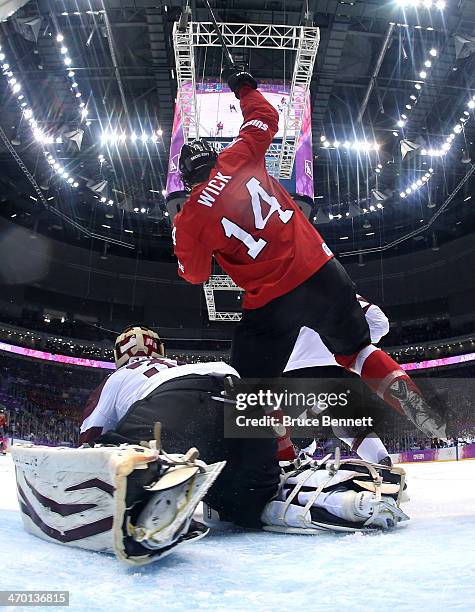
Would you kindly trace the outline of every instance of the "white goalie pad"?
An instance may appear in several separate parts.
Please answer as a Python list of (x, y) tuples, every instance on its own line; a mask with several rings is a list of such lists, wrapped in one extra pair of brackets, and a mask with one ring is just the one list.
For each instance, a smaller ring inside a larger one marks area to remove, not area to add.
[[(144, 565), (162, 557), (183, 542), (201, 537), (207, 533), (207, 528), (191, 520), (195, 509), (224, 467), (225, 462), (208, 465), (195, 459), (196, 453), (181, 455), (165, 455), (156, 450), (139, 446), (125, 445), (118, 447), (72, 448), (53, 448), (31, 445), (12, 445), (11, 452), (15, 466), (18, 498), (24, 526), (27, 531), (50, 542), (96, 551), (114, 553), (120, 560), (133, 565)], [(161, 511), (167, 505), (167, 512)]]
[(399, 467), (388, 467), (354, 459), (345, 460), (325, 461), (328, 457), (320, 462), (309, 460), (301, 464), (293, 470), (287, 465), (282, 476), (278, 494), (275, 499), (267, 504), (261, 518), (264, 525), (264, 530), (291, 533), (314, 534), (321, 530), (350, 532), (392, 528), (409, 518), (400, 508), (405, 485), (405, 471)]

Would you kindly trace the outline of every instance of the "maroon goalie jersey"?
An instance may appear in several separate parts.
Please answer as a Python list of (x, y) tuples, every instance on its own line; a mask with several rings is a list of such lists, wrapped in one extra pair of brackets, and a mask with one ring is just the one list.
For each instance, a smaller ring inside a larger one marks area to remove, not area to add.
[(208, 180), (194, 187), (181, 212), (174, 219), (173, 238), (180, 276), (193, 283), (203, 283), (210, 277), (212, 256), (237, 285), (245, 289), (244, 308), (251, 309), (260, 307), (300, 285), (324, 265), (333, 255), (319, 234), (309, 222), (283, 187), (266, 172), (264, 155), (278, 130), (278, 113), (259, 91), (244, 86), (240, 90), (240, 102), (244, 120), (237, 138), (220, 154)]

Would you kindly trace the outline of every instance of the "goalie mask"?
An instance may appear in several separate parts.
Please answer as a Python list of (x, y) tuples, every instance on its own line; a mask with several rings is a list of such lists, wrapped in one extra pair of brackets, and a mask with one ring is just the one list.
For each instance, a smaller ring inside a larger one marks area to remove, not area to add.
[(157, 333), (148, 328), (140, 326), (129, 326), (116, 340), (114, 350), (114, 355), (116, 367), (119, 368), (126, 364), (133, 357), (138, 357), (143, 356), (155, 358), (163, 357), (165, 354), (164, 346), (160, 338)]
[(191, 191), (192, 186), (208, 179), (210, 171), (214, 167), (217, 157), (217, 151), (206, 141), (198, 139), (182, 146), (180, 154), (179, 167), (181, 177), (187, 191)]

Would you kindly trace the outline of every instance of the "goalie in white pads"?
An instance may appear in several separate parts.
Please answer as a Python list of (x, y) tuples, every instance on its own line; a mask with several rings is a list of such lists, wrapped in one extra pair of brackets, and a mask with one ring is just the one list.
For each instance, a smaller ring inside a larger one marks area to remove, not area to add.
[[(226, 460), (227, 465), (205, 498), (206, 503), (225, 520), (246, 527), (258, 528), (268, 524), (275, 504), (285, 492), (291, 477), (287, 473), (284, 487), (281, 483), (276, 440), (268, 438), (256, 439), (240, 439), (226, 438), (223, 427), (225, 419), (236, 411), (232, 402), (219, 401), (220, 389), (224, 390), (224, 377), (205, 375), (194, 378), (188, 374), (190, 366), (172, 365), (162, 354), (154, 368), (168, 364), (168, 376), (172, 367), (174, 379), (158, 385), (159, 379), (167, 374), (167, 369), (161, 369), (151, 377), (157, 386), (152, 393), (131, 405), (115, 427), (98, 438), (102, 442), (127, 441), (134, 442), (151, 430), (154, 421), (160, 421), (166, 448), (174, 450), (186, 439), (199, 449), (203, 460), (211, 462)], [(397, 502), (391, 498), (380, 499), (379, 494), (386, 495), (386, 490), (378, 488), (373, 499), (371, 491), (363, 499), (372, 502), (361, 516), (354, 516), (353, 529), (362, 529), (369, 518), (386, 503), (386, 514), (392, 516), (391, 521), (374, 523), (373, 527), (386, 528), (397, 523), (401, 517)], [(328, 507), (328, 528), (338, 527), (350, 499), (356, 499), (356, 493), (346, 474), (338, 488), (347, 490), (346, 498), (334, 494), (330, 507), (325, 491), (316, 498), (316, 507)], [(132, 354), (127, 357), (119, 356), (118, 371), (124, 390), (140, 383), (147, 371), (147, 359)], [(100, 408), (100, 415), (108, 414), (114, 407), (109, 394), (104, 398), (101, 393), (96, 407), (87, 417), (81, 429), (87, 432), (87, 426), (92, 425), (96, 411)], [(149, 333), (144, 327), (140, 333), (132, 327), (117, 339), (116, 346), (142, 345), (140, 335)], [(392, 482), (400, 480), (401, 470), (383, 472)], [(121, 405), (123, 394), (120, 384), (113, 397)], [(210, 371), (218, 369), (219, 364), (199, 364)], [(376, 474), (378, 469), (362, 463), (371, 474)], [(323, 472), (321, 468), (310, 483), (315, 483)], [(339, 503), (342, 507), (340, 514), (332, 514)], [(204, 395), (208, 384), (209, 394)], [(109, 382), (117, 375), (113, 373)], [(314, 463), (309, 467), (314, 471)]]

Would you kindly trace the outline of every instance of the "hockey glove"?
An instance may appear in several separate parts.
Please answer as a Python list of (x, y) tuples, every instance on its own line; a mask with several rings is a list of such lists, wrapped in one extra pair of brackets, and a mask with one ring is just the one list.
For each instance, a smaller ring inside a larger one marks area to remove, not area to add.
[(235, 96), (239, 99), (239, 90), (243, 85), (247, 85), (254, 89), (257, 89), (257, 82), (251, 74), (247, 71), (242, 69), (236, 68), (228, 68), (223, 70), (222, 75), (223, 80), (226, 80), (230, 89), (234, 92)]

